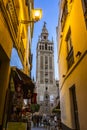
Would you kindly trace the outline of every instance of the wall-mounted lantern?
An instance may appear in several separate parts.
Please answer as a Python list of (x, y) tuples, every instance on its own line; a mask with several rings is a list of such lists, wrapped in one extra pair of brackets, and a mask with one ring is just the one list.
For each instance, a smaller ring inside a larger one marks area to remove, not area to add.
[(25, 24), (29, 24), (30, 23), (39, 21), (42, 17), (42, 9), (32, 9), (31, 14), (31, 20), (21, 20), (20, 23)]

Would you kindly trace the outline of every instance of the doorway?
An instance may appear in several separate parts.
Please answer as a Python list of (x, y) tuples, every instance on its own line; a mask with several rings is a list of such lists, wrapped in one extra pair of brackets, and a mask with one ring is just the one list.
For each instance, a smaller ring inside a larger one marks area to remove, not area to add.
[(70, 89), (70, 97), (71, 101), (70, 99), (71, 103), (71, 108), (72, 118), (72, 122), (73, 126), (75, 129), (76, 130), (80, 130), (79, 122), (78, 113), (78, 109), (76, 95), (76, 86), (74, 84)]

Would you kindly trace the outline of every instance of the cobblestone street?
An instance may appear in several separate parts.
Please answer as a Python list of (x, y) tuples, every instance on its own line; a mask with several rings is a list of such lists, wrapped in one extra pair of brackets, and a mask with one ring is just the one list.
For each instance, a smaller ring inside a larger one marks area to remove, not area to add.
[(31, 130), (58, 130), (60, 129), (53, 127), (55, 126), (50, 126), (52, 127), (32, 127)]
[(33, 127), (32, 125), (31, 130), (60, 130), (57, 126), (55, 129), (55, 126), (45, 126)]
[(41, 127), (32, 127), (31, 130), (47, 130), (47, 128)]

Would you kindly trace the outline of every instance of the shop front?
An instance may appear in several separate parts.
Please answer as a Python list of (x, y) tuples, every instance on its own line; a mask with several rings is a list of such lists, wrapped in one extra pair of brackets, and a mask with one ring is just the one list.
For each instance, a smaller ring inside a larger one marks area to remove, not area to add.
[[(31, 118), (31, 114), (30, 105), (31, 105), (34, 93), (34, 90), (35, 86), (30, 77), (25, 74), (20, 70), (17, 68), (13, 67), (11, 70), (10, 82), (9, 85), (8, 102), (6, 109), (7, 115), (7, 119), (5, 119), (7, 130), (13, 129), (12, 126), (15, 126), (14, 129), (15, 130), (19, 129), (17, 127), (17, 126), (19, 127), (20, 125), (18, 124), (21, 124), (21, 127), (23, 126), (23, 130), (25, 129), (27, 123), (27, 127), (29, 127), (28, 124), (30, 124)], [(22, 127), (21, 129), (22, 130)]]

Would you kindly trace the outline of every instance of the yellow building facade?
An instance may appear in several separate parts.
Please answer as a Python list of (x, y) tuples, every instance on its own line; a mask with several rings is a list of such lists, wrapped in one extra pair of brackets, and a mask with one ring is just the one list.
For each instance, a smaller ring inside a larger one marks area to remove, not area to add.
[(86, 90), (87, 92), (87, 1), (85, 0), (61, 0), (60, 5), (60, 9), (58, 25), (58, 55), (59, 73), (59, 77), (60, 97), (61, 117), (62, 126), (63, 130), (74, 130), (72, 129), (79, 130), (86, 130), (87, 128), (86, 121), (87, 123), (87, 116), (86, 112), (87, 108), (87, 100), (86, 102), (87, 95)]
[(7, 101), (6, 100), (6, 95), (9, 84), (10, 74), (11, 71), (10, 66), (10, 62), (11, 58), (12, 48), (15, 48), (17, 51), (22, 63), (23, 67), (23, 72), (28, 75), (30, 75), (32, 65), (31, 62), (31, 42), (33, 34), (33, 30), (34, 24), (33, 22), (28, 24), (25, 24), (21, 23), (21, 20), (31, 20), (31, 10), (34, 8), (33, 1), (29, 0), (0, 0), (0, 129), (2, 129), (4, 123), (3, 121), (5, 117), (4, 110), (5, 112), (5, 106)]

